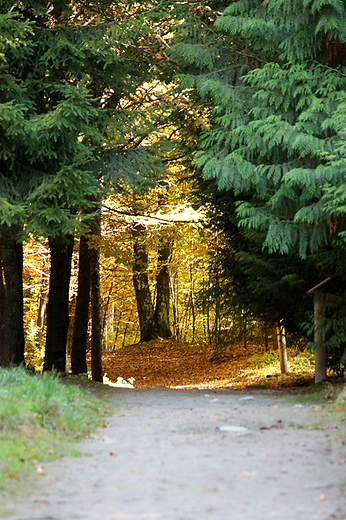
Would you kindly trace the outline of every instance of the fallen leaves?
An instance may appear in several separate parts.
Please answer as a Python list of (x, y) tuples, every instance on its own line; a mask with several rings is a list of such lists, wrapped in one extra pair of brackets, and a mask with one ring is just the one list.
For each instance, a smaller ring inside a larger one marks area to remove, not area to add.
[(294, 373), (282, 375), (278, 374), (274, 377), (264, 377), (249, 364), (249, 358), (258, 351), (258, 345), (248, 345), (245, 350), (242, 345), (231, 345), (225, 349), (222, 359), (217, 360), (213, 359), (214, 350), (212, 345), (197, 343), (179, 343), (174, 340), (158, 340), (127, 346), (116, 351), (103, 354), (103, 365), (106, 376), (106, 382), (112, 386), (135, 387), (152, 387), (161, 386), (177, 388), (186, 388), (213, 389), (222, 388), (241, 389), (251, 385), (260, 385), (260, 388), (275, 388), (286, 386), (304, 385), (313, 381), (313, 374), (309, 372)]

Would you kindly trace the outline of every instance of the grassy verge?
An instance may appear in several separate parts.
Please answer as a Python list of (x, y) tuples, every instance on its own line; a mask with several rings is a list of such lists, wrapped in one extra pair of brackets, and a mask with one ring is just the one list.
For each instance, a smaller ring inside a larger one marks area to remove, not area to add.
[(64, 454), (73, 454), (74, 449), (72, 443), (77, 439), (87, 437), (98, 426), (102, 426), (102, 415), (108, 409), (103, 402), (92, 395), (88, 390), (77, 385), (63, 385), (55, 375), (41, 374), (30, 375), (22, 368), (0, 369), (0, 489), (3, 489), (10, 479), (18, 479), (25, 473), (36, 468), (37, 473), (42, 471), (40, 463)]
[[(247, 377), (255, 379), (259, 382), (265, 383), (273, 377), (280, 377), (280, 364), (278, 351), (271, 351), (263, 353), (256, 353), (249, 357), (246, 364), (247, 366), (245, 371)], [(287, 352), (288, 368), (288, 375), (283, 376), (289, 384), (291, 378), (293, 383), (296, 378), (307, 379), (307, 380), (313, 378), (314, 374), (314, 356), (312, 352), (308, 350), (302, 351), (291, 349)]]

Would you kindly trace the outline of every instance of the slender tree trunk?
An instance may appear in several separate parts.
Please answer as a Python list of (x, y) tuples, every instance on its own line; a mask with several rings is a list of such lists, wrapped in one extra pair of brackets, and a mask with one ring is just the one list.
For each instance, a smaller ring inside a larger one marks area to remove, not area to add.
[(267, 353), (269, 349), (268, 346), (268, 327), (267, 323), (264, 323), (264, 338), (265, 346), (265, 350)]
[(171, 292), (172, 298), (173, 321), (173, 327), (176, 339), (178, 340), (179, 334), (179, 330), (178, 326), (177, 315), (176, 300), (174, 286), (173, 280), (171, 274), (169, 279)]
[(71, 261), (73, 249), (74, 237), (70, 235), (49, 240), (51, 255), (51, 263), (49, 293), (49, 298), (47, 308), (47, 329), (44, 367), (44, 371), (48, 371), (53, 369), (59, 372), (64, 372), (66, 364), (66, 344), (69, 320), (69, 289), (71, 269)]
[(0, 235), (0, 367), (6, 367), (9, 365), (10, 361), (9, 345), (7, 339), (7, 323), (6, 300), (6, 294), (5, 285), (3, 277), (2, 247), (2, 239)]
[(128, 323), (126, 323), (123, 335), (122, 349), (123, 348), (125, 347), (126, 334), (127, 336)]
[(79, 252), (78, 287), (78, 292), (76, 302), (73, 336), (71, 348), (71, 368), (73, 374), (87, 373), (86, 353), (87, 349), (89, 314), (90, 286), (90, 252), (88, 247), (87, 238), (82, 235), (80, 239)]
[(139, 224), (134, 227), (132, 231), (132, 235), (134, 239), (134, 253), (133, 276), (133, 281), (136, 297), (140, 329), (140, 342), (150, 341), (157, 338), (157, 335), (154, 318), (154, 310), (150, 290), (148, 276), (148, 256), (144, 240), (145, 236), (145, 227)]
[(157, 332), (159, 336), (166, 339), (171, 337), (172, 333), (170, 327), (169, 313), (170, 305), (170, 281), (169, 264), (172, 252), (173, 241), (170, 239), (167, 240), (161, 239), (159, 244), (158, 253), (158, 270), (156, 278), (156, 304), (154, 318)]
[[(102, 353), (102, 331), (101, 308), (101, 297), (100, 274), (100, 251), (99, 247), (90, 250), (91, 262), (91, 274), (90, 278), (91, 284), (91, 303), (92, 325), (91, 358), (91, 362), (92, 380), (103, 382)], [(101, 214), (95, 220), (92, 226), (92, 235), (101, 236)]]
[(104, 341), (104, 345), (103, 350), (108, 351), (112, 350), (112, 344), (109, 349), (108, 338), (108, 331), (114, 332), (114, 302), (111, 303), (110, 301), (113, 288), (114, 278), (114, 272), (111, 277), (111, 282), (109, 290), (107, 299), (102, 308), (102, 330), (101, 328), (102, 340)]
[(39, 309), (38, 308), (37, 318), (38, 340), (42, 340), (44, 328), (45, 319), (47, 307), (49, 294), (49, 262), (48, 255), (45, 254), (43, 258), (42, 269), (42, 276), (40, 292)]
[[(206, 322), (206, 302), (205, 298), (203, 298), (202, 303), (202, 313), (203, 325), (204, 339), (207, 343), (208, 339), (207, 329)], [(205, 280), (203, 276), (203, 282), (202, 280), (203, 288), (203, 292), (205, 289)]]
[[(114, 310), (114, 303), (109, 301), (108, 297), (108, 301), (104, 308), (103, 317), (102, 330), (103, 346), (103, 350), (107, 352), (112, 351), (114, 346), (113, 344), (114, 338), (113, 334), (114, 332), (114, 319), (115, 315)], [(109, 339), (109, 332), (112, 335)]]
[(326, 348), (323, 344), (325, 339), (324, 321), (325, 315), (325, 295), (323, 290), (315, 290), (314, 293), (314, 341), (316, 345), (315, 356), (315, 383), (323, 381), (327, 379), (327, 355)]
[(192, 341), (195, 341), (196, 327), (196, 321), (195, 302), (194, 285), (193, 266), (193, 262), (191, 262), (190, 265), (190, 285), (191, 303), (192, 323)]
[(23, 318), (23, 285), (22, 281), (23, 261), (23, 247), (15, 240), (20, 229), (18, 226), (6, 227), (4, 226), (1, 231), (2, 243), (2, 265), (5, 282), (5, 287), (2, 279), (1, 297), (2, 301), (1, 305), (5, 320), (2, 332), (5, 341), (1, 347), (2, 352), (1, 356), (4, 367), (11, 363), (18, 365), (24, 362), (24, 341)]
[(281, 374), (286, 374), (288, 371), (287, 355), (286, 346), (286, 333), (285, 329), (286, 328), (281, 325), (277, 328), (278, 333), (277, 335), (278, 339), (279, 353), (280, 364)]
[(214, 293), (215, 301), (215, 311), (214, 332), (214, 341), (217, 342), (218, 340), (218, 334), (220, 330), (220, 303), (219, 282), (219, 272), (217, 267), (215, 270), (215, 277), (214, 281), (215, 285)]
[(247, 312), (245, 312), (242, 317), (243, 321), (243, 346), (245, 350), (247, 347)]
[[(208, 339), (210, 344), (212, 341), (211, 321), (210, 311), (211, 307), (211, 303), (210, 301), (211, 297), (209, 293), (208, 295), (207, 302), (207, 323)], [(208, 294), (211, 289), (212, 285), (211, 280), (211, 272), (209, 269), (209, 278), (208, 283), (209, 281), (208, 288)]]
[(273, 326), (275, 327), (272, 327), (272, 336), (273, 346), (273, 350), (278, 350), (279, 346), (278, 335), (278, 330), (277, 326)]
[(184, 342), (186, 338), (186, 333), (188, 326), (190, 310), (191, 293), (187, 296), (186, 294), (185, 300), (185, 302), (187, 298), (187, 302), (185, 308), (185, 312), (182, 316), (181, 321), (181, 337)]
[(120, 310), (119, 312), (118, 321), (117, 321), (115, 337), (114, 342), (115, 346), (117, 343), (118, 337), (119, 337), (121, 321), (122, 315), (122, 311)]

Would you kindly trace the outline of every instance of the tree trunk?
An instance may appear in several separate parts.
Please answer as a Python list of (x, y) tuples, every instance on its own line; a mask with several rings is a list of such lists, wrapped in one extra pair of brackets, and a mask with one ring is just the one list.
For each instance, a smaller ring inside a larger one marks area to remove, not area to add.
[(195, 341), (196, 329), (196, 317), (195, 302), (194, 285), (193, 266), (193, 262), (191, 262), (190, 265), (190, 285), (191, 303), (192, 323), (192, 339), (193, 343)]
[(173, 321), (173, 327), (176, 340), (179, 341), (179, 328), (176, 301), (173, 279), (171, 273), (170, 275), (170, 279), (169, 279), (172, 298)]
[(268, 327), (267, 323), (264, 323), (264, 338), (265, 346), (265, 350), (267, 353), (269, 349), (268, 346)]
[(43, 258), (42, 269), (42, 276), (40, 292), (40, 296), (39, 307), (37, 317), (38, 341), (42, 340), (44, 328), (45, 319), (47, 307), (49, 294), (49, 260), (47, 255), (45, 254)]
[(8, 348), (7, 333), (7, 323), (6, 300), (6, 294), (5, 285), (3, 277), (2, 247), (2, 239), (0, 235), (0, 367), (7, 367), (10, 362), (10, 356)]
[(277, 333), (279, 352), (280, 366), (281, 374), (285, 374), (288, 373), (287, 353), (286, 348), (286, 334), (285, 327), (281, 325), (277, 328)]
[(275, 327), (272, 327), (272, 334), (273, 350), (278, 350), (279, 346), (278, 335), (278, 330), (277, 326), (273, 326)]
[(133, 281), (136, 297), (140, 329), (140, 342), (150, 341), (157, 338), (157, 334), (155, 326), (154, 315), (154, 310), (152, 302), (147, 271), (148, 269), (148, 256), (144, 242), (145, 232), (145, 227), (139, 224), (133, 228), (132, 233), (134, 240), (134, 253), (133, 276)]
[[(113, 288), (114, 278), (114, 272), (111, 277), (111, 282), (106, 302), (103, 304), (101, 312), (102, 318), (102, 326), (101, 333), (103, 344), (103, 350), (108, 352), (113, 350), (114, 346), (114, 339), (113, 335), (114, 331), (114, 325), (115, 311), (114, 302), (110, 302)], [(111, 337), (110, 342), (108, 334), (111, 333)]]
[(79, 252), (78, 287), (78, 292), (76, 302), (73, 336), (71, 348), (71, 369), (73, 374), (87, 373), (86, 355), (88, 334), (89, 310), (90, 288), (90, 252), (88, 247), (87, 238), (82, 235), (80, 239)]
[(69, 317), (69, 289), (71, 269), (71, 261), (73, 249), (74, 237), (70, 235), (49, 240), (51, 255), (51, 263), (49, 293), (49, 298), (47, 308), (47, 329), (44, 367), (44, 371), (55, 370), (61, 372), (65, 372), (66, 360), (66, 345)]
[[(102, 353), (102, 330), (101, 307), (100, 267), (100, 250), (98, 246), (90, 250), (91, 264), (91, 271), (90, 275), (91, 289), (91, 304), (92, 326), (91, 355), (91, 364), (92, 380), (103, 382)], [(92, 234), (101, 237), (101, 215), (99, 214), (95, 219), (92, 228)]]
[(243, 347), (245, 351), (247, 347), (247, 312), (245, 312), (242, 314), (243, 324)]
[(315, 356), (315, 383), (323, 381), (327, 379), (327, 357), (326, 348), (323, 344), (325, 339), (324, 323), (325, 313), (325, 296), (323, 290), (316, 291), (314, 293), (314, 341), (316, 345)]
[(114, 302), (108, 302), (107, 306), (104, 307), (104, 314), (102, 330), (103, 346), (103, 351), (109, 352), (114, 349), (114, 325), (115, 311)]
[(18, 365), (24, 362), (24, 341), (23, 318), (23, 286), (22, 282), (23, 260), (23, 251), (22, 244), (17, 243), (16, 238), (17, 234), (20, 229), (17, 225), (9, 228), (4, 226), (2, 229), (1, 245), (2, 253), (2, 265), (5, 282), (5, 286), (1, 273), (0, 291), (1, 295), (0, 312), (4, 315), (4, 320), (1, 332), (2, 338), (0, 362), (2, 366), (7, 366), (11, 363)]
[(156, 278), (156, 304), (154, 318), (157, 332), (159, 336), (165, 339), (170, 338), (172, 334), (170, 327), (169, 315), (170, 301), (170, 281), (169, 264), (172, 252), (173, 241), (171, 239), (165, 240), (161, 239), (159, 244), (158, 253), (158, 270)]

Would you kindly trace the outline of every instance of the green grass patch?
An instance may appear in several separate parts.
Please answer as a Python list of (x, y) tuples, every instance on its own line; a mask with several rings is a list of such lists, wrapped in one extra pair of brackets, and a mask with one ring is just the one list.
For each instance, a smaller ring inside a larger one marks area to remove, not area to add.
[(104, 402), (92, 395), (88, 390), (77, 385), (67, 385), (62, 383), (57, 376), (50, 374), (29, 374), (22, 368), (16, 368), (6, 369), (0, 368), (0, 488), (3, 488), (9, 479), (16, 479), (40, 463), (64, 454), (72, 454), (76, 451), (72, 444), (77, 440), (85, 438), (102, 423), (102, 415), (106, 408)]
[[(248, 360), (247, 365), (257, 371), (260, 376), (270, 375), (280, 371), (280, 364), (278, 351), (272, 351), (253, 355)], [(314, 370), (314, 354), (309, 350), (305, 350), (302, 352), (297, 352), (293, 350), (287, 350), (287, 356), (289, 371), (293, 372), (310, 371)]]

